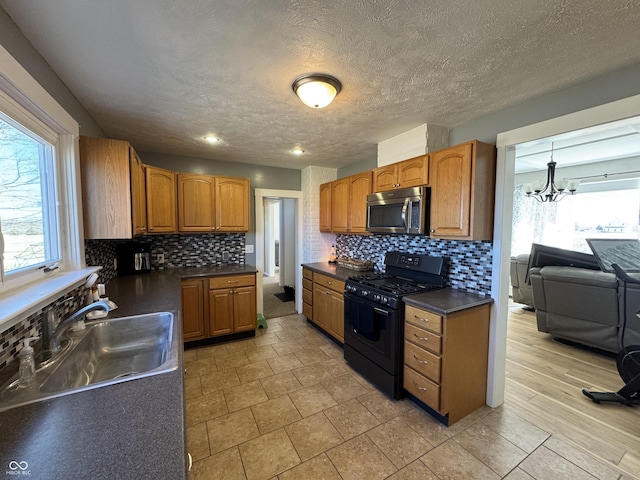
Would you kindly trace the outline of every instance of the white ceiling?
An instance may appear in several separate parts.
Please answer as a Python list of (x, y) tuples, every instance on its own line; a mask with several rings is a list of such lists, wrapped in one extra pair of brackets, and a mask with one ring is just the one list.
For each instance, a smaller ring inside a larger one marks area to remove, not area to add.
[[(377, 143), (424, 123), (453, 127), (549, 92), (556, 91), (613, 70), (640, 62), (640, 2), (629, 0), (139, 0), (88, 1), (84, 0), (0, 0), (4, 9), (109, 137), (129, 140), (137, 150), (294, 168), (310, 165), (337, 167), (376, 157)], [(293, 79), (304, 72), (331, 73), (343, 82), (343, 90), (330, 107), (314, 111), (301, 103), (290, 88)], [(211, 132), (223, 140), (217, 147), (205, 144), (202, 137)], [(289, 151), (298, 145), (307, 153), (297, 158)]]

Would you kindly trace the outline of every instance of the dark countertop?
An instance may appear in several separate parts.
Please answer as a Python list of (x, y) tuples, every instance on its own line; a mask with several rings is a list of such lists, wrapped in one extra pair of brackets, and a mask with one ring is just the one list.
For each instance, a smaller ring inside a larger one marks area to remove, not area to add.
[(442, 315), (447, 315), (452, 313), (481, 305), (494, 303), (492, 297), (467, 292), (450, 288), (445, 289), (433, 290), (417, 294), (409, 295), (403, 297), (404, 302), (419, 308), (423, 308)]
[[(184, 373), (182, 353), (180, 348), (179, 369), (170, 372), (85, 391), (14, 408), (1, 413), (0, 460), (1, 468), (9, 472), (10, 464), (28, 465), (29, 479), (40, 480), (71, 478), (111, 479), (116, 478), (155, 479), (183, 479), (187, 477), (186, 434), (184, 407)], [(180, 282), (182, 278), (249, 273), (256, 273), (255, 267), (240, 265), (222, 267), (165, 269), (138, 275), (114, 278), (106, 285), (106, 294), (120, 307), (109, 314), (109, 318), (163, 311), (172, 311), (176, 315), (177, 335), (182, 335), (180, 312)]]
[(215, 276), (256, 273), (257, 269), (250, 265), (227, 265), (219, 267), (208, 267), (180, 268), (156, 270), (146, 273), (135, 275), (116, 277), (109, 281), (105, 287), (106, 295), (118, 305), (118, 309), (109, 314), (109, 318), (161, 311), (179, 311), (181, 307), (181, 297), (180, 284), (182, 279)]
[(316, 263), (310, 263), (302, 264), (303, 267), (319, 273), (333, 277), (340, 280), (345, 281), (349, 277), (373, 272), (374, 271), (360, 271), (339, 266), (336, 264), (330, 264), (327, 262), (320, 262)]

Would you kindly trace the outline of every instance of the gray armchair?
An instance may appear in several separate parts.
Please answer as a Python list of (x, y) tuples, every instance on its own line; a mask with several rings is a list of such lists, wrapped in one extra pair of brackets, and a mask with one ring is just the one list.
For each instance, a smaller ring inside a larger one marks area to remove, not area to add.
[(526, 282), (526, 277), (529, 260), (529, 254), (522, 254), (515, 257), (511, 257), (510, 270), (510, 274), (512, 289), (512, 297), (514, 302), (527, 305), (527, 309), (534, 309), (532, 286)]
[[(614, 273), (564, 266), (546, 266), (542, 268), (533, 267), (530, 271), (530, 275), (538, 330), (549, 333), (553, 336), (615, 353), (621, 349), (621, 338), (625, 318), (627, 322), (624, 346), (640, 344), (640, 320), (636, 314), (640, 307), (640, 286), (632, 284), (627, 285), (626, 312), (624, 302), (624, 284)], [(631, 274), (635, 278), (640, 278), (637, 274)]]

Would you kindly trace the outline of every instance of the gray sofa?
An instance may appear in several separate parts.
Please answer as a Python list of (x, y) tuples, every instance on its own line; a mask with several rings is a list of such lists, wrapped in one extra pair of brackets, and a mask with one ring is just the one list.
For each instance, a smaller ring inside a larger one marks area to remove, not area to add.
[[(623, 292), (623, 282), (617, 279), (614, 273), (564, 266), (545, 266), (541, 268), (535, 267), (530, 270), (530, 276), (538, 330), (550, 334), (555, 337), (616, 353), (621, 349), (621, 340), (622, 326), (625, 316)], [(640, 319), (635, 315), (640, 308), (640, 285), (628, 284), (627, 289), (627, 300), (626, 311), (627, 327), (623, 344), (628, 345), (640, 345)], [(629, 274), (635, 278), (640, 279), (640, 274)]]
[(527, 281), (526, 277), (530, 254), (522, 254), (511, 258), (510, 267), (510, 276), (512, 288), (512, 297), (514, 302), (526, 305), (533, 310), (534, 305), (532, 289), (531, 285)]

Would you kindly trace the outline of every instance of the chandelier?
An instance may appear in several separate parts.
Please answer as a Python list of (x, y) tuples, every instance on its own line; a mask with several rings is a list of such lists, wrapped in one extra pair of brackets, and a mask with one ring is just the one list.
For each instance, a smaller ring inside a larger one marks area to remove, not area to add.
[(554, 202), (559, 201), (567, 195), (574, 195), (580, 183), (580, 179), (571, 179), (565, 178), (559, 179), (556, 183), (555, 176), (555, 171), (556, 163), (553, 159), (553, 153), (554, 145), (552, 141), (551, 150), (551, 157), (547, 167), (547, 174), (546, 183), (542, 180), (538, 180), (532, 183), (524, 183), (524, 189), (527, 197), (534, 198), (540, 202)]

